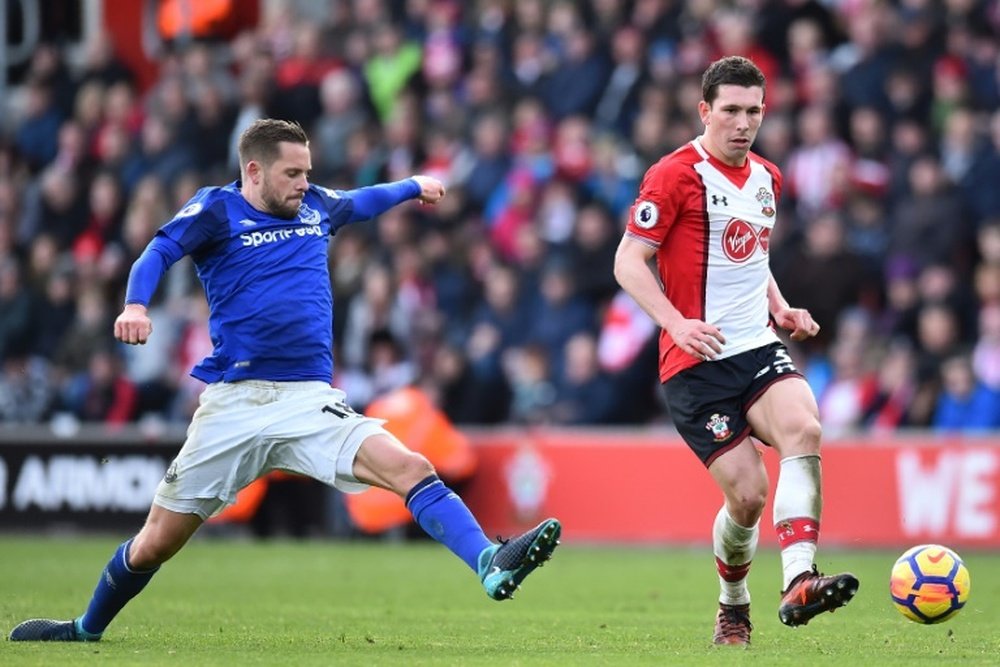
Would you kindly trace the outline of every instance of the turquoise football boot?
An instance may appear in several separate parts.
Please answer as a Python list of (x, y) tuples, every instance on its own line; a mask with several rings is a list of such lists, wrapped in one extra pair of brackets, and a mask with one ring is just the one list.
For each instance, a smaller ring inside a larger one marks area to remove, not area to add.
[(504, 540), (483, 550), (479, 557), (478, 573), (488, 596), (495, 600), (505, 600), (513, 597), (513, 593), (530, 573), (550, 559), (553, 552), (558, 544), (561, 533), (561, 525), (558, 520), (551, 518), (542, 522), (534, 528), (515, 538)]

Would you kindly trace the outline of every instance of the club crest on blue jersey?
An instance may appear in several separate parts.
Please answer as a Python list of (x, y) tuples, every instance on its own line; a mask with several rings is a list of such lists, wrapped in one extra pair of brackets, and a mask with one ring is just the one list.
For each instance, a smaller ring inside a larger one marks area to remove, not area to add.
[(319, 225), (321, 217), (319, 212), (303, 203), (300, 206), (298, 217), (303, 224), (312, 225), (312, 226)]

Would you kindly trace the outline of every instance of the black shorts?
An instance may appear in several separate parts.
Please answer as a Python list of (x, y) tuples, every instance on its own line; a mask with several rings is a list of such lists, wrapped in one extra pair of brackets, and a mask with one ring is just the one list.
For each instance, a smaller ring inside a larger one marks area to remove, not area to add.
[(739, 444), (750, 434), (750, 426), (746, 418), (746, 412), (771, 383), (790, 377), (802, 377), (783, 344), (777, 342), (718, 361), (700, 363), (676, 374), (663, 384), (666, 400), (675, 426), (683, 439), (707, 467), (720, 455)]

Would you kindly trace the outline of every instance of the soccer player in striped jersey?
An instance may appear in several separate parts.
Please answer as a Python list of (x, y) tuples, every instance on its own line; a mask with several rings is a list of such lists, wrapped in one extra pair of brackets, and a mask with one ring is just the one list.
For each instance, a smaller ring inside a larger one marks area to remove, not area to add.
[(548, 519), (514, 539), (493, 543), (486, 536), (464, 502), (441, 481), (426, 458), (406, 448), (383, 427), (383, 421), (357, 414), (349, 407), (344, 392), (333, 387), (332, 297), (327, 252), (330, 237), (343, 225), (367, 220), (409, 199), (435, 205), (446, 193), (441, 181), (425, 176), (348, 191), (335, 191), (309, 183), (311, 160), (308, 137), (296, 123), (262, 118), (246, 129), (239, 143), (241, 179), (225, 186), (202, 188), (157, 234), (131, 268), (123, 311), (114, 323), (115, 338), (127, 344), (145, 344), (153, 330), (146, 308), (164, 272), (184, 255), (191, 255), (208, 299), (213, 353), (193, 368), (191, 375), (207, 383), (184, 444), (158, 487), (147, 520), (137, 535), (121, 544), (106, 565), (84, 614), (72, 620), (30, 619), (11, 630), (11, 641), (96, 641), (123, 606), (143, 589), (164, 562), (180, 550), (204, 521), (235, 501), (238, 491), (272, 469), (305, 474), (348, 493), (376, 486), (399, 494), (423, 530), (458, 556), (476, 573), (490, 598), (508, 600), (524, 578), (551, 556), (562, 530), (558, 520)]
[[(767, 474), (751, 436), (775, 449), (781, 461), (773, 505), (773, 523), (782, 552), (783, 590), (779, 618), (786, 625), (803, 625), (817, 614), (846, 604), (857, 591), (858, 581), (852, 574), (822, 576), (814, 565), (821, 510), (820, 425), (816, 400), (775, 331), (775, 325), (790, 331), (795, 341), (816, 335), (820, 327), (806, 310), (789, 306), (771, 274), (768, 263), (769, 243), (782, 183), (778, 167), (750, 151), (764, 115), (765, 78), (757, 66), (746, 58), (734, 56), (715, 61), (704, 73), (699, 111), (704, 133), (654, 164), (645, 174), (616, 255), (615, 272), (618, 282), (660, 327), (659, 374), (674, 423), (683, 438), (706, 467), (725, 497), (713, 526), (713, 543), (721, 589), (714, 643), (749, 645), (751, 629), (747, 576), (758, 542), (758, 525), (768, 491)], [(655, 258), (658, 272), (651, 271), (649, 262)]]

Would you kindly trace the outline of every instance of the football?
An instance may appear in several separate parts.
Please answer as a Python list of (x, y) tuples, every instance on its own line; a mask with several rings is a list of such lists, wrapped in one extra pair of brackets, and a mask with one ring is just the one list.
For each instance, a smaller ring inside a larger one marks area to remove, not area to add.
[(894, 606), (909, 620), (924, 624), (940, 623), (953, 617), (967, 602), (970, 592), (970, 575), (964, 563), (957, 553), (941, 545), (927, 544), (910, 548), (898, 558), (892, 569), (890, 580), (890, 592)]

